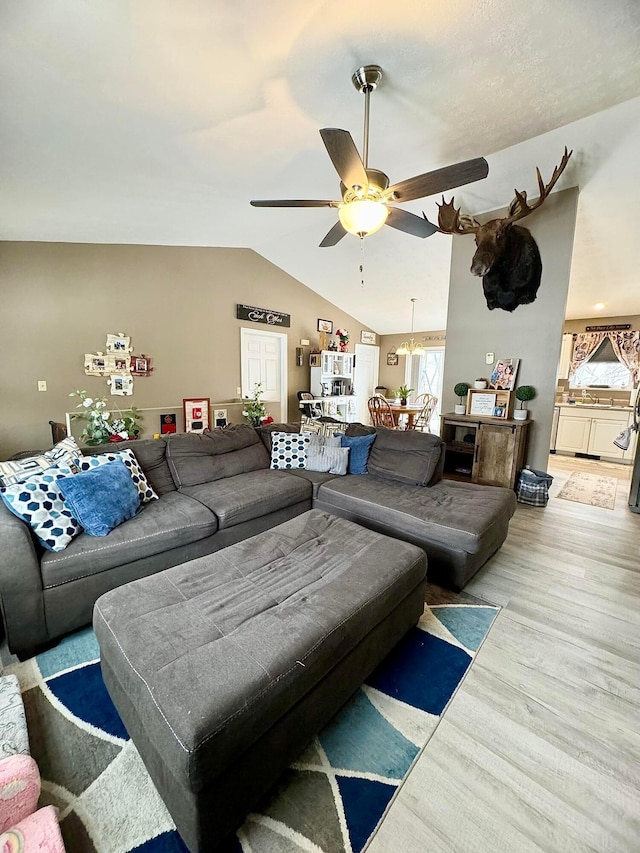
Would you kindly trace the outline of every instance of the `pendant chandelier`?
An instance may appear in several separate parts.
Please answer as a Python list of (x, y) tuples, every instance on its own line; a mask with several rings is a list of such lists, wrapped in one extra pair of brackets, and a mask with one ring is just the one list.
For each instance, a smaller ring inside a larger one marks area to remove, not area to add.
[(412, 306), (411, 335), (409, 342), (404, 342), (396, 349), (396, 354), (406, 356), (421, 355), (425, 353), (425, 349), (420, 343), (416, 343), (413, 339), (415, 306), (416, 298), (411, 298)]

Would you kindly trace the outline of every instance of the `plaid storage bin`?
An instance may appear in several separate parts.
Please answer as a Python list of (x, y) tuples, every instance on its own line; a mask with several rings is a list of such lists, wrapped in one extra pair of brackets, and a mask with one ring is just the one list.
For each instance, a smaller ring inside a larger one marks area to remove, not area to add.
[(545, 472), (529, 468), (521, 470), (518, 480), (516, 490), (517, 501), (521, 503), (533, 506), (542, 507), (546, 506), (549, 499), (549, 488), (553, 481), (553, 477)]

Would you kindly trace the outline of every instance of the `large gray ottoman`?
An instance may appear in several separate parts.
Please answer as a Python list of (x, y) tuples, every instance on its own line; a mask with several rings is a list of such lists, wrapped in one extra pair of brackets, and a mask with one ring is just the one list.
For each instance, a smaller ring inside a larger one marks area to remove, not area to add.
[(112, 590), (97, 600), (93, 625), (100, 645), (102, 673), (112, 698), (184, 840), (191, 851), (216, 850), (279, 775), (354, 692), (365, 678), (422, 614), (427, 557), (420, 548), (371, 531), (315, 509), (268, 531), (215, 553)]

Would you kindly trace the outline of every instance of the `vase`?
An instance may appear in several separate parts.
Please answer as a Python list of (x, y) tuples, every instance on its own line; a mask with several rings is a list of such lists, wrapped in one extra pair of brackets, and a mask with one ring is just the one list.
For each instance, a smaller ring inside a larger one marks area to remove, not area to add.
[(456, 404), (455, 407), (455, 414), (460, 415), (465, 414), (466, 410), (466, 409), (465, 405), (460, 404)]
[(407, 404), (407, 399), (405, 398), (401, 398), (400, 401), (400, 405), (402, 406), (406, 406)]
[(528, 409), (520, 408), (522, 409), (515, 409), (513, 415), (515, 420), (526, 420), (528, 416)]

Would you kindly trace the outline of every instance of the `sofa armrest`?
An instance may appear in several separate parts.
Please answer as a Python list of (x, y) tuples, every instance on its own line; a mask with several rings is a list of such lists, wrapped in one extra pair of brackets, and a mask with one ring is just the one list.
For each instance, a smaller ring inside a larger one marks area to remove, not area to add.
[(12, 652), (17, 653), (21, 650), (28, 650), (47, 641), (42, 581), (39, 558), (31, 531), (27, 524), (12, 514), (5, 505), (0, 503), (0, 603), (9, 647)]

